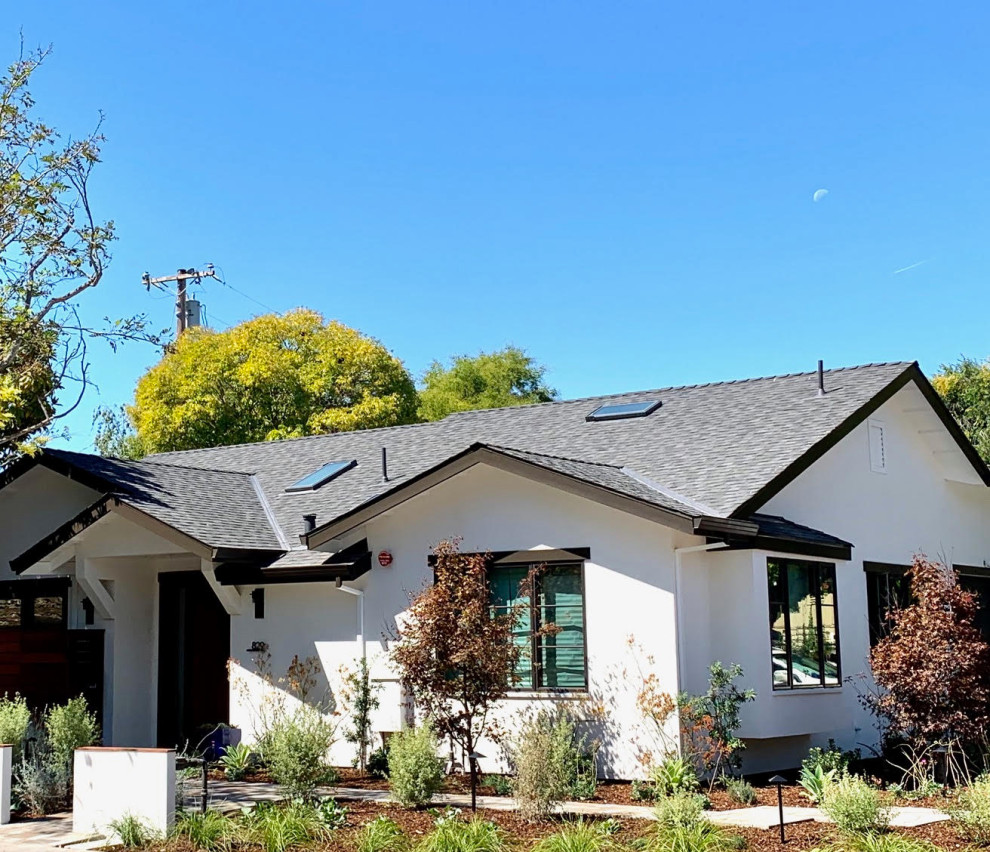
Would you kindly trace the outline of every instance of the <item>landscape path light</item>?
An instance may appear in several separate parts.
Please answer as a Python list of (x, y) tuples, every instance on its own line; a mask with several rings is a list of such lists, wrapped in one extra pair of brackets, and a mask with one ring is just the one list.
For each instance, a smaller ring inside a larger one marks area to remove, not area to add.
[(769, 783), (776, 785), (778, 802), (780, 838), (782, 844), (786, 843), (783, 806), (782, 789), (782, 784), (788, 783), (786, 779), (779, 775), (775, 775), (769, 779)]

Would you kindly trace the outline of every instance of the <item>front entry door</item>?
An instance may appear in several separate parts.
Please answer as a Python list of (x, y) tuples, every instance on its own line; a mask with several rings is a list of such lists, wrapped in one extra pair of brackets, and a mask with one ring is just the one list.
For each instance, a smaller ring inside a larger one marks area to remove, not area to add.
[(229, 703), (227, 664), (230, 653), (230, 619), (200, 571), (160, 574), (158, 704), (158, 746), (168, 748), (195, 748), (217, 724), (228, 721)]

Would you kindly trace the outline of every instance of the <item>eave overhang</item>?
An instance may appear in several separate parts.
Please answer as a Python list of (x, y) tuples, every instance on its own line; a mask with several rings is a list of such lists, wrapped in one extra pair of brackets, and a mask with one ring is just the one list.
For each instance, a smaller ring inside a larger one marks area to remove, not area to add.
[(334, 554), (321, 564), (312, 566), (296, 566), (278, 567), (276, 558), (265, 563), (259, 561), (245, 562), (228, 562), (218, 566), (214, 574), (221, 585), (256, 586), (295, 583), (350, 581), (356, 580), (371, 569), (371, 555), (366, 538)]

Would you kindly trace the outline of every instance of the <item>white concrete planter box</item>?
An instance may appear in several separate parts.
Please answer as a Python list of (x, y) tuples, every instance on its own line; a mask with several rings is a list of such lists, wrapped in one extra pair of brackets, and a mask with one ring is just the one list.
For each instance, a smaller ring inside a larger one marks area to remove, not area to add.
[(13, 747), (9, 745), (0, 745), (0, 826), (10, 822), (10, 816), (12, 785), (12, 761)]
[(74, 758), (73, 830), (77, 833), (108, 833), (110, 824), (127, 816), (134, 817), (150, 830), (164, 834), (174, 823), (176, 787), (174, 750), (157, 749), (88, 747), (77, 749)]

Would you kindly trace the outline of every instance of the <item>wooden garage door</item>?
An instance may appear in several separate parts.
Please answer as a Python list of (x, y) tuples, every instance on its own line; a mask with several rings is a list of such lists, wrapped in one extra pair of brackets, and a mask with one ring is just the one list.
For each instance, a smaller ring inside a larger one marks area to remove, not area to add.
[(24, 696), (34, 711), (82, 694), (91, 708), (100, 716), (102, 708), (103, 674), (103, 630), (67, 630), (68, 578), (0, 582), (0, 695), (18, 693)]

